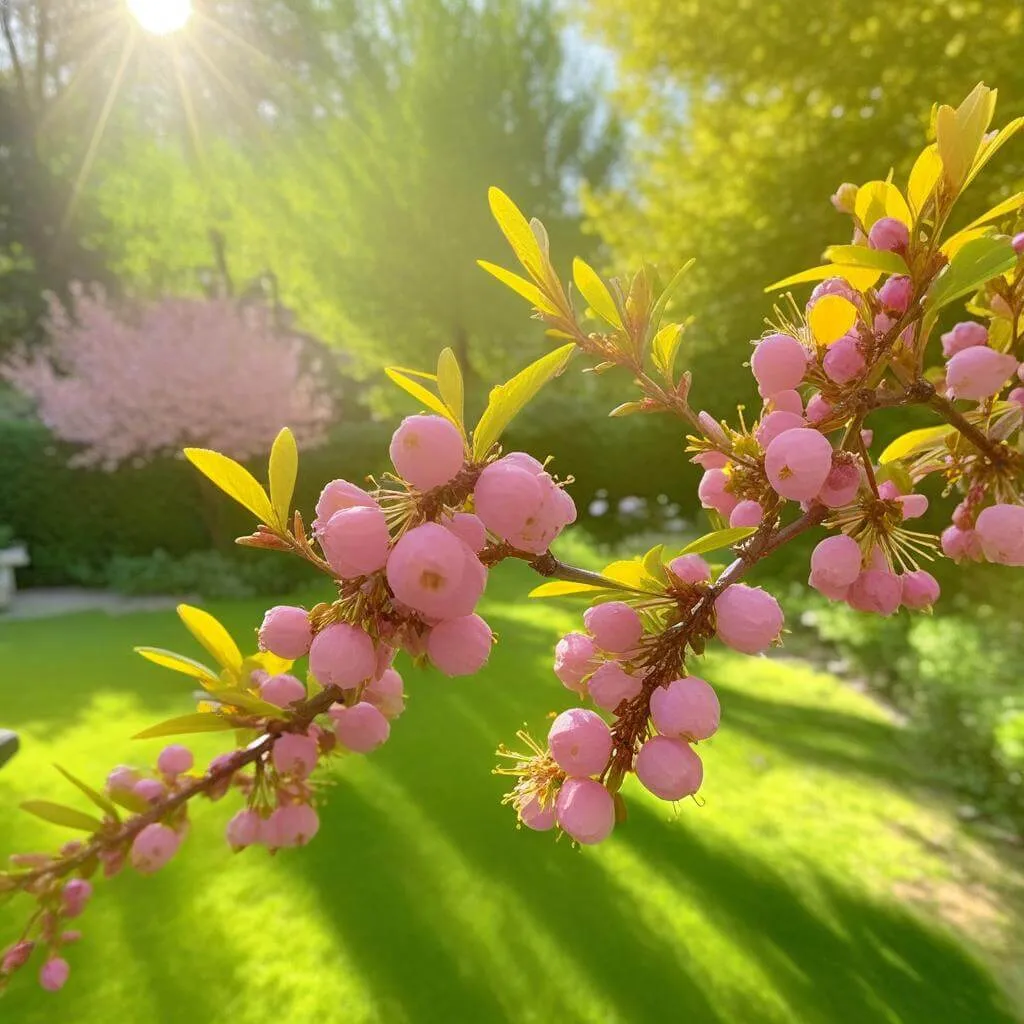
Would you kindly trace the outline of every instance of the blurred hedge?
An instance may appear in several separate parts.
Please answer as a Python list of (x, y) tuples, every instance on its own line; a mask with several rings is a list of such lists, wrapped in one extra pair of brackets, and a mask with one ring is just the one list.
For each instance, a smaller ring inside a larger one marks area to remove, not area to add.
[[(72, 448), (57, 441), (36, 421), (0, 421), (0, 517), (30, 549), (32, 565), (18, 574), (22, 586), (59, 585), (97, 578), (114, 556), (142, 556), (160, 549), (173, 557), (212, 548), (230, 549), (233, 538), (252, 529), (249, 515), (205, 483), (184, 459), (166, 458), (136, 467), (126, 466), (112, 472), (68, 468)], [(614, 515), (590, 520), (584, 511), (596, 493), (603, 490), (612, 504), (627, 496), (654, 498), (660, 493), (693, 503), (696, 475), (683, 452), (685, 441), (680, 425), (658, 416), (613, 420), (568, 406), (563, 402), (550, 401), (526, 418), (508, 435), (507, 446), (555, 456), (551, 469), (561, 477), (574, 476), (571, 492), (580, 506), (582, 524), (602, 537), (615, 538), (623, 529)], [(325, 445), (302, 454), (296, 497), (297, 508), (311, 511), (323, 482), (340, 476), (357, 481), (387, 468), (387, 449), (394, 423), (357, 422), (340, 425)], [(265, 464), (250, 467), (259, 478), (265, 478)]]

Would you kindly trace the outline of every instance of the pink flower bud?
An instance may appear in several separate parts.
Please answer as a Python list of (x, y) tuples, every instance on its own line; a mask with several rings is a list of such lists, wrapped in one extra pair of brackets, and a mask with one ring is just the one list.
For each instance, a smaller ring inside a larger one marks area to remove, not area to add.
[(896, 500), (902, 505), (903, 519), (911, 519), (918, 518), (924, 515), (928, 508), (929, 503), (926, 495), (913, 493), (915, 494), (899, 495)]
[(0, 975), (8, 975), (21, 968), (30, 958), (35, 948), (35, 942), (28, 940), (21, 940), (8, 947), (0, 961)]
[(262, 831), (262, 839), (270, 849), (290, 848), (305, 845), (314, 838), (319, 828), (319, 819), (314, 809), (307, 804), (291, 804), (277, 807), (264, 824)]
[(751, 368), (763, 396), (790, 389), (795, 389), (800, 383), (806, 371), (809, 356), (807, 351), (801, 343), (789, 335), (783, 334), (772, 334), (760, 341), (756, 347), (751, 358)]
[(1016, 387), (1007, 396), (1008, 401), (1012, 402), (1024, 407), (1024, 388)]
[(226, 840), (233, 851), (237, 852), (249, 846), (257, 844), (261, 841), (263, 822), (259, 815), (255, 810), (247, 808), (239, 811), (228, 821), (225, 832)]
[(425, 523), (406, 532), (395, 545), (387, 561), (387, 580), (396, 598), (410, 608), (432, 618), (442, 619), (459, 617), (471, 614), (483, 591), (486, 581), (486, 572), (474, 554), (453, 533), (434, 523)]
[(357, 506), (373, 506), (378, 504), (365, 490), (345, 480), (338, 479), (330, 482), (325, 486), (315, 506), (316, 516), (312, 525), (314, 534), (318, 534), (334, 513), (344, 509)]
[(463, 512), (457, 512), (450, 517), (442, 520), (441, 525), (455, 535), (472, 551), (477, 554), (486, 546), (486, 530), (480, 518), (475, 514)]
[(376, 654), (370, 637), (361, 629), (346, 623), (332, 623), (317, 633), (312, 642), (309, 654), (309, 667), (317, 680), (323, 687), (334, 685), (344, 688), (351, 688), (373, 675), (376, 663)]
[(846, 587), (852, 584), (862, 572), (862, 557), (860, 548), (855, 540), (844, 533), (824, 538), (813, 550), (810, 561), (812, 575), (819, 581), (831, 587)]
[(308, 777), (317, 765), (319, 750), (316, 740), (311, 736), (295, 733), (285, 733), (274, 742), (272, 754), (273, 763), (279, 773), (301, 779)]
[(119, 765), (109, 772), (106, 784), (109, 792), (121, 791), (119, 792), (131, 791), (140, 778), (139, 772), (135, 769), (124, 765)]
[(857, 185), (848, 182), (840, 185), (835, 192), (830, 198), (831, 203), (838, 212), (850, 214), (854, 212), (857, 193), (859, 190)]
[(573, 632), (561, 638), (555, 647), (554, 672), (566, 688), (582, 693), (583, 689), (582, 682), (584, 677), (595, 670), (598, 664), (597, 646), (591, 638), (581, 633)]
[(723, 591), (715, 601), (718, 636), (726, 645), (744, 653), (757, 654), (767, 649), (780, 634), (784, 621), (782, 610), (774, 597), (760, 588), (753, 588), (743, 584), (734, 584)]
[(75, 918), (81, 914), (92, 895), (93, 890), (92, 886), (87, 880), (80, 878), (73, 878), (65, 883), (61, 892), (61, 896), (63, 915), (67, 918)]
[(808, 584), (824, 596), (833, 601), (845, 601), (848, 593), (850, 584), (836, 584), (812, 571), (809, 576), (808, 580)]
[(851, 503), (856, 498), (861, 486), (861, 470), (859, 464), (851, 461), (834, 461), (825, 482), (817, 496), (819, 502), (829, 508), (840, 508)]
[(844, 278), (838, 277), (831, 277), (823, 280), (816, 285), (812, 291), (807, 306), (808, 311), (818, 300), (827, 295), (837, 295), (853, 303), (857, 298), (858, 294)]
[(650, 792), (662, 799), (670, 801), (679, 800), (694, 793), (699, 789), (703, 775), (703, 767), (700, 759), (689, 744), (681, 740), (662, 735), (658, 735), (646, 740), (636, 757), (635, 770), (638, 779)]
[(56, 992), (63, 988), (68, 979), (70, 972), (70, 968), (66, 960), (59, 957), (52, 957), (43, 964), (39, 976), (39, 984), (45, 991)]
[(354, 753), (368, 754), (384, 743), (390, 735), (390, 725), (387, 719), (378, 708), (366, 701), (362, 701), (350, 707), (335, 705), (329, 710), (335, 725), (335, 733), (339, 743)]
[(902, 604), (911, 609), (918, 610), (931, 607), (938, 599), (940, 595), (940, 588), (938, 583), (932, 575), (922, 569), (905, 573), (901, 578), (902, 594)]
[(1024, 254), (1024, 232), (1021, 232), (1013, 236), (1011, 243), (1015, 253), (1019, 255)]
[(718, 469), (723, 468), (728, 465), (729, 459), (724, 453), (717, 451), (707, 451), (695, 455), (691, 460), (692, 463), (699, 465), (705, 469)]
[(807, 404), (806, 409), (806, 418), (810, 424), (815, 424), (823, 422), (832, 414), (832, 406), (821, 394), (816, 392), (812, 395)]
[(776, 410), (763, 417), (755, 432), (755, 438), (763, 448), (767, 448), (774, 439), (787, 430), (799, 428), (806, 426), (804, 418), (798, 414), (782, 410)]
[(903, 222), (891, 217), (882, 217), (873, 224), (869, 231), (868, 242), (871, 248), (878, 250), (904, 253), (909, 245), (909, 230)]
[(596, 705), (607, 711), (612, 712), (625, 700), (632, 700), (640, 693), (642, 686), (642, 679), (639, 675), (627, 673), (617, 662), (608, 661), (598, 667), (590, 678), (588, 685), (588, 692)]
[(292, 675), (284, 673), (269, 677), (260, 685), (260, 695), (263, 700), (282, 708), (305, 699), (307, 695), (306, 687), (299, 679)]
[(143, 828), (136, 836), (131, 846), (130, 859), (132, 866), (142, 874), (152, 874), (167, 864), (178, 850), (181, 840), (179, 834), (165, 824), (153, 823)]
[(1015, 566), (1024, 565), (1024, 506), (1005, 504), (997, 504), (986, 508), (979, 514), (976, 524), (976, 533), (982, 549), (987, 560), (994, 563)]
[(398, 718), (404, 710), (405, 701), (403, 681), (401, 676), (394, 668), (388, 668), (380, 676), (365, 687), (361, 695), (363, 700), (378, 708), (388, 719)]
[(599, 782), (586, 778), (568, 778), (560, 788), (555, 804), (557, 825), (577, 842), (584, 845), (591, 845), (603, 841), (612, 831), (615, 821), (615, 811), (613, 797)]
[(486, 527), (501, 538), (506, 539), (522, 531), (526, 526), (528, 520), (537, 513), (545, 496), (538, 474), (504, 458), (484, 468), (474, 490), (474, 505), (476, 513)]
[(729, 527), (754, 527), (759, 525), (764, 514), (764, 510), (759, 502), (752, 500), (743, 500), (738, 503), (729, 515)]
[(913, 290), (912, 280), (908, 276), (897, 275), (889, 278), (879, 290), (878, 295), (879, 300), (884, 307), (899, 313), (905, 312), (909, 306)]
[(847, 334), (829, 346), (823, 359), (823, 370), (830, 379), (841, 386), (855, 379), (864, 371), (866, 364), (865, 357), (855, 334)]
[(545, 473), (538, 477), (542, 492), (542, 499), (540, 504), (527, 519), (521, 529), (509, 535), (506, 539), (515, 548), (538, 554), (545, 552), (564, 527), (576, 519), (576, 510), (571, 498), (562, 489), (557, 486), (549, 475)]
[(461, 434), (450, 420), (437, 415), (414, 415), (404, 419), (393, 435), (390, 446), (390, 456), (399, 475), (413, 487), (421, 491), (430, 490), (450, 482), (461, 470), (465, 456), (465, 445)]
[(558, 715), (551, 726), (548, 736), (548, 744), (553, 758), (568, 775), (581, 776), (597, 775), (604, 770), (612, 749), (612, 737), (609, 727), (597, 713), (579, 708), (572, 708)]
[(387, 560), (390, 544), (390, 536), (384, 512), (379, 506), (358, 506), (336, 512), (319, 531), (318, 538), (326, 560), (334, 572), (342, 578), (352, 578), (376, 572), (384, 566)]
[(157, 766), (160, 772), (168, 776), (175, 776), (186, 773), (192, 769), (194, 762), (194, 758), (190, 749), (180, 744), (170, 744), (162, 750), (157, 761)]
[(294, 660), (308, 653), (312, 638), (312, 629), (306, 610), (296, 606), (274, 606), (267, 611), (259, 631), (259, 648), (263, 651), (268, 651), (282, 658)]
[(592, 635), (599, 648), (612, 653), (625, 653), (634, 649), (643, 635), (643, 625), (639, 615), (635, 610), (623, 601), (613, 601), (588, 608), (583, 617), (585, 626)]
[(707, 739), (718, 730), (720, 719), (720, 704), (713, 688), (704, 680), (698, 677), (690, 676), (673, 680), (666, 685), (656, 688), (651, 695), (650, 702), (651, 719), (658, 732), (665, 736), (696, 741)]
[(951, 358), (946, 367), (946, 384), (951, 395), (961, 399), (980, 400), (991, 397), (999, 392), (1017, 368), (1017, 361), (1013, 356), (1000, 353), (986, 346), (973, 346), (960, 351)]
[(427, 639), (427, 651), (433, 664), (448, 676), (461, 676), (475, 674), (487, 663), (494, 640), (490, 627), (479, 615), (473, 614), (457, 618), (445, 620), (432, 628)]
[(804, 410), (803, 401), (799, 392), (793, 389), (788, 389), (770, 394), (765, 400), (773, 411), (782, 411), (791, 413), (802, 417)]
[(942, 532), (940, 539), (942, 551), (948, 557), (958, 563), (963, 560), (980, 561), (983, 555), (981, 543), (977, 533), (974, 529), (962, 529), (956, 526), (950, 526)]
[(862, 572), (850, 587), (847, 593), (847, 601), (854, 610), (888, 616), (898, 609), (902, 598), (902, 587), (900, 579), (887, 569), (869, 569)]
[(700, 411), (697, 416), (698, 424), (705, 438), (717, 446), (724, 447), (729, 444), (728, 437), (723, 429), (721, 424), (709, 413), (705, 411)]
[(134, 794), (151, 803), (153, 803), (163, 798), (167, 791), (166, 787), (163, 782), (152, 778), (143, 778), (136, 783), (132, 790)]
[(553, 804), (546, 807), (542, 805), (536, 796), (532, 796), (518, 807), (518, 819), (530, 829), (537, 831), (547, 831), (555, 826), (555, 808)]
[(984, 325), (973, 321), (959, 322), (949, 331), (941, 335), (941, 341), (943, 354), (947, 359), (970, 347), (983, 346), (988, 345), (988, 330)]
[(782, 497), (797, 501), (811, 500), (819, 493), (831, 470), (833, 449), (828, 440), (819, 432), (810, 428), (796, 428), (784, 432), (771, 442), (765, 454), (765, 470), (771, 485)]
[(668, 564), (669, 571), (680, 580), (685, 583), (698, 583), (710, 581), (711, 575), (710, 565), (698, 554), (683, 554), (671, 560)]
[(698, 496), (703, 507), (716, 509), (724, 516), (728, 516), (739, 500), (727, 488), (731, 478), (721, 469), (706, 470), (701, 480), (698, 490)]

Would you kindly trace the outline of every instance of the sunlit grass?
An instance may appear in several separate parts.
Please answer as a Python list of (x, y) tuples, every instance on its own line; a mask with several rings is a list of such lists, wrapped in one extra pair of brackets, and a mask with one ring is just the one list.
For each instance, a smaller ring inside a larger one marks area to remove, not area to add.
[[(485, 614), (503, 639), (484, 675), (454, 682), (431, 672), (407, 674), (411, 700), (388, 745), (370, 758), (340, 761), (325, 794), (321, 834), (310, 848), (269, 858), (258, 850), (232, 856), (219, 838), (232, 801), (198, 807), (184, 853), (155, 879), (126, 875), (103, 887), (82, 923), (86, 939), (72, 952), (73, 978), (64, 994), (48, 997), (23, 981), (0, 1005), (0, 1018), (35, 1024), (57, 1019), (259, 1024), (266, 1021), (654, 1021), (995, 1021), (1012, 1019), (991, 977), (944, 928), (899, 906), (893, 887), (958, 885), (981, 861), (982, 849), (958, 829), (944, 796), (930, 789), (902, 748), (900, 734), (868, 700), (798, 663), (718, 657), (705, 667), (722, 694), (725, 726), (704, 749), (706, 805), (668, 806), (630, 786), (630, 819), (604, 847), (580, 852), (549, 836), (519, 832), (498, 800), (503, 781), (489, 774), (495, 745), (525, 723), (542, 735), (546, 715), (570, 703), (548, 669), (553, 638), (576, 621), (571, 607), (521, 603), (528, 575), (515, 569), (495, 574)], [(187, 708), (189, 684), (132, 656), (133, 642), (188, 649), (188, 640), (172, 614), (145, 614), (116, 619), (95, 615), (0, 625), (1, 722), (21, 731), (25, 749), (0, 776), (0, 850), (42, 848), (59, 839), (58, 831), (9, 809), (26, 795), (75, 799), (48, 764), (55, 759), (81, 776), (99, 780), (113, 762), (153, 758), (160, 744), (125, 739), (144, 725)], [(251, 636), (260, 608), (244, 601), (214, 607), (239, 637)], [(192, 746), (205, 758), (224, 749), (217, 737), (199, 737)], [(0, 924), (4, 938), (15, 924), (10, 906)], [(1008, 898), (1019, 879), (1003, 869)]]

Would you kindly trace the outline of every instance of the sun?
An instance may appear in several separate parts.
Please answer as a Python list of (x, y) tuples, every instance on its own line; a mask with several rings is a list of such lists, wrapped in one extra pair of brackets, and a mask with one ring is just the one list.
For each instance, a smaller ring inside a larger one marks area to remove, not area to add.
[(167, 35), (184, 27), (192, 14), (192, 0), (127, 0), (127, 7), (143, 29), (156, 35)]

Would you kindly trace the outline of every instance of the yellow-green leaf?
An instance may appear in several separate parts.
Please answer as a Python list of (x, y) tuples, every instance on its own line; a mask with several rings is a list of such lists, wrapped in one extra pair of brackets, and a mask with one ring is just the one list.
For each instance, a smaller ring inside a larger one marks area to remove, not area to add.
[(530, 591), (527, 597), (536, 598), (542, 598), (581, 595), (591, 596), (605, 592), (605, 588), (599, 586), (588, 584), (556, 580), (542, 584)]
[(146, 659), (156, 664), (199, 680), (205, 684), (217, 682), (217, 674), (202, 663), (188, 657), (167, 650), (150, 647), (135, 647), (134, 651)]
[(445, 347), (439, 355), (437, 376), (440, 395), (451, 414), (457, 424), (462, 429), (464, 418), (464, 387), (462, 373), (456, 356), (451, 348)]
[(287, 671), (291, 668), (293, 661), (274, 654), (270, 652), (259, 652), (244, 659), (242, 666), (242, 673), (250, 672), (256, 668), (262, 668), (271, 675), (276, 675)]
[(615, 327), (621, 329), (623, 325), (622, 320), (611, 293), (599, 276), (586, 262), (577, 257), (573, 262), (573, 278), (577, 288), (592, 310), (603, 319)]
[(215, 451), (197, 448), (187, 448), (183, 451), (187, 459), (214, 484), (255, 515), (263, 524), (271, 524), (274, 520), (274, 510), (266, 491), (247, 469), (234, 460)]
[(477, 260), (477, 264), (491, 275), (531, 303), (537, 310), (550, 315), (557, 315), (558, 310), (547, 298), (541, 289), (534, 283), (498, 265), (482, 260)]
[(939, 309), (960, 297), (976, 290), (984, 283), (1004, 273), (1016, 265), (1017, 258), (1009, 238), (1003, 237), (983, 236), (969, 240), (959, 250), (945, 269), (934, 281), (925, 298), (925, 307), (930, 317), (934, 316)]
[(840, 277), (847, 281), (856, 291), (863, 291), (873, 286), (881, 275), (880, 271), (870, 268), (836, 264), (828, 264), (809, 269), (780, 280), (766, 287), (765, 292), (779, 290), (797, 284), (819, 281), (834, 277)]
[(982, 237), (991, 232), (991, 228), (987, 227), (974, 228), (961, 230), (946, 240), (940, 247), (940, 251), (951, 261), (963, 246), (974, 239)]
[(278, 434), (271, 448), (268, 473), (271, 502), (277, 518), (277, 525), (284, 531), (288, 530), (291, 504), (298, 470), (298, 451), (295, 439), (290, 429), (284, 427)]
[(660, 593), (664, 590), (646, 569), (642, 561), (638, 559), (615, 560), (602, 570), (602, 575), (615, 582), (631, 589), (649, 593)]
[(836, 245), (828, 248), (824, 255), (834, 263), (852, 266), (871, 268), (892, 274), (907, 274), (910, 270), (902, 257), (895, 253), (881, 250), (877, 250), (861, 245)]
[(99, 819), (73, 808), (53, 802), (44, 800), (30, 800), (19, 804), (22, 809), (52, 824), (86, 832), (95, 832), (103, 828), (103, 822)]
[(237, 673), (241, 668), (242, 656), (238, 646), (222, 624), (210, 614), (199, 608), (181, 603), (176, 610), (183, 623), (196, 639), (213, 657), (220, 666), (232, 673)]
[(942, 174), (943, 165), (936, 144), (931, 144), (923, 150), (915, 162), (909, 177), (907, 190), (910, 209), (918, 216), (934, 190)]
[(661, 320), (672, 297), (684, 275), (695, 264), (695, 259), (691, 258), (680, 268), (676, 272), (657, 300), (651, 312), (650, 321), (650, 329), (660, 329)]
[(527, 367), (507, 382), (492, 389), (487, 406), (473, 432), (473, 452), (475, 459), (483, 458), (511, 421), (548, 381), (563, 371), (575, 349), (575, 344), (568, 344), (545, 355)]
[(106, 814), (115, 819), (118, 817), (117, 810), (114, 804), (104, 795), (83, 782), (59, 765), (55, 764), (56, 770), (68, 781), (82, 792), (89, 800)]
[(838, 295), (826, 295), (817, 300), (807, 316), (809, 326), (815, 339), (823, 345), (830, 345), (848, 332), (857, 319), (857, 308), (847, 299)]
[(651, 357), (655, 366), (666, 378), (671, 379), (673, 375), (674, 364), (683, 335), (683, 324), (671, 323), (661, 328), (653, 339), (651, 350)]
[(516, 205), (502, 190), (492, 186), (488, 192), (488, 199), (491, 212), (517, 257), (530, 274), (537, 280), (543, 280), (544, 276), (543, 268), (546, 262), (536, 237), (531, 229), (528, 221)]
[(454, 417), (442, 399), (415, 380), (406, 375), (406, 372), (394, 367), (386, 367), (385, 372), (390, 379), (428, 409), (454, 422)]
[(982, 146), (966, 179), (965, 186), (969, 185), (991, 159), (1024, 125), (1024, 116), (1014, 119), (998, 132), (992, 141)]
[(645, 570), (654, 580), (665, 580), (664, 554), (665, 544), (659, 544), (646, 552), (642, 559), (642, 563)]
[(709, 533), (690, 543), (682, 550), (681, 554), (703, 554), (732, 546), (755, 533), (758, 527), (732, 527)]
[(112, 791), (111, 798), (115, 804), (127, 810), (133, 814), (140, 814), (145, 813), (151, 809), (149, 801), (130, 790), (119, 789)]
[(909, 456), (936, 444), (944, 440), (950, 432), (948, 424), (939, 427), (923, 428), (910, 431), (898, 437), (887, 446), (879, 457), (879, 464), (884, 465)]
[(213, 712), (197, 712), (170, 719), (146, 729), (135, 735), (134, 739), (142, 739), (231, 730), (235, 728), (237, 723), (229, 716)]
[(210, 697), (220, 703), (234, 706), (252, 714), (273, 718), (280, 718), (282, 714), (282, 709), (248, 692), (238, 689), (218, 689), (210, 691)]
[(855, 213), (862, 223), (865, 230), (869, 230), (874, 223), (883, 217), (892, 217), (910, 226), (912, 222), (912, 216), (905, 200), (897, 187), (887, 181), (875, 180), (862, 185), (858, 190), (855, 202)]
[(969, 223), (960, 234), (999, 218), (1015, 211), (1024, 204), (1024, 191), (1020, 191), (1000, 202)]

